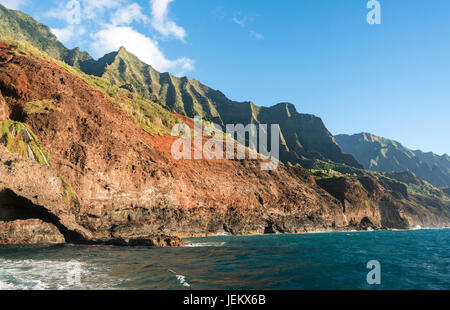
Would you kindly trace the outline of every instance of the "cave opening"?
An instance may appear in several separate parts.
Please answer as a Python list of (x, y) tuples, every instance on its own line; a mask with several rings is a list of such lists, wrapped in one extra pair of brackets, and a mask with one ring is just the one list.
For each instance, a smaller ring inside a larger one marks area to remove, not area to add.
[(53, 224), (61, 233), (64, 237), (66, 242), (71, 243), (85, 243), (84, 238), (79, 233), (69, 230), (61, 224), (59, 218), (42, 206), (34, 204), (33, 202), (26, 198), (18, 195), (9, 189), (0, 190), (0, 221), (6, 222), (10, 222), (18, 220), (39, 219), (47, 223)]

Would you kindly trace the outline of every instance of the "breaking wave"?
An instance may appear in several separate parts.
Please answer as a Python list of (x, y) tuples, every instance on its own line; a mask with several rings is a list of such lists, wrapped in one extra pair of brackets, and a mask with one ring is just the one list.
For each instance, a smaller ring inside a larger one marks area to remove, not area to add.
[(108, 280), (107, 274), (99, 268), (81, 262), (75, 261), (31, 260), (20, 260), (0, 259), (0, 290), (76, 290), (109, 289), (114, 288), (115, 284)]
[(175, 275), (176, 279), (179, 281), (182, 286), (188, 287), (192, 286), (186, 281), (186, 276), (178, 274), (174, 271), (170, 269), (168, 269), (169, 272)]
[(227, 242), (205, 242), (201, 243), (188, 243), (187, 242), (186, 247), (221, 247), (227, 244), (225, 243)]

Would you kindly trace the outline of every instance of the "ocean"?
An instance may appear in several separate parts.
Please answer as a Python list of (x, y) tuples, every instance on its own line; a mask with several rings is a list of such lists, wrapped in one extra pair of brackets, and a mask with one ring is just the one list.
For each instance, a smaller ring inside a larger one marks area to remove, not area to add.
[[(424, 289), (429, 290), (450, 289), (450, 229), (432, 229), (428, 230), (356, 232), (333, 232), (290, 235), (224, 236), (186, 239), (187, 248), (164, 248), (62, 245), (54, 246), (0, 246), (0, 289), (54, 290), (67, 289), (130, 289), (134, 290), (151, 289), (182, 289), (186, 290), (207, 289), (349, 289), (365, 290), (370, 289)], [(369, 284), (367, 280), (369, 260), (379, 262), (378, 276), (381, 284)]]

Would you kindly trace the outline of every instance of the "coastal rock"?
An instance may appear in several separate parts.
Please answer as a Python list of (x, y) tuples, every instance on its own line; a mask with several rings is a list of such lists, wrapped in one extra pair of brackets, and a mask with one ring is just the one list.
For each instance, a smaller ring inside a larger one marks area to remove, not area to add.
[(392, 197), (390, 193), (375, 180), (365, 175), (354, 180), (344, 177), (323, 179), (317, 181), (318, 184), (341, 202), (349, 225), (358, 229), (368, 230), (366, 228), (379, 229), (385, 227), (402, 229), (409, 228), (409, 223), (402, 215), (402, 206)]
[(47, 223), (53, 224), (63, 234), (67, 241), (72, 242), (80, 242), (92, 238), (90, 232), (76, 223), (76, 211), (78, 207), (76, 201), (69, 203), (64, 200), (65, 195), (63, 182), (56, 172), (51, 168), (40, 164), (32, 160), (24, 158), (17, 154), (9, 152), (6, 147), (0, 145), (0, 221), (9, 222), (17, 220), (39, 219)]
[(0, 245), (10, 244), (8, 245), (21, 244), (58, 244), (65, 243), (65, 238), (54, 225), (42, 221), (38, 219), (31, 219), (27, 220), (18, 220), (10, 222), (0, 222)]
[[(103, 243), (108, 245), (125, 246), (134, 246), (132, 247), (138, 246), (161, 247), (181, 247), (186, 245), (180, 238), (169, 236), (155, 236), (151, 237), (149, 236), (144, 238), (122, 239), (121, 238), (108, 240)], [(103, 242), (99, 241), (96, 242), (101, 243)]]

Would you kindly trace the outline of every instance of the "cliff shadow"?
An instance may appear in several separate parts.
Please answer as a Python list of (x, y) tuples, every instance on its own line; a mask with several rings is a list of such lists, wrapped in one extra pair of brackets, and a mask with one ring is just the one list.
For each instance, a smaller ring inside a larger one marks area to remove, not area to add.
[(64, 237), (66, 242), (75, 243), (86, 243), (86, 240), (77, 232), (69, 230), (63, 225), (61, 223), (58, 217), (48, 211), (45, 207), (35, 204), (28, 199), (19, 195), (18, 195), (9, 189), (0, 190), (0, 221), (9, 222), (18, 220), (39, 219), (47, 223), (53, 224), (60, 232)]

